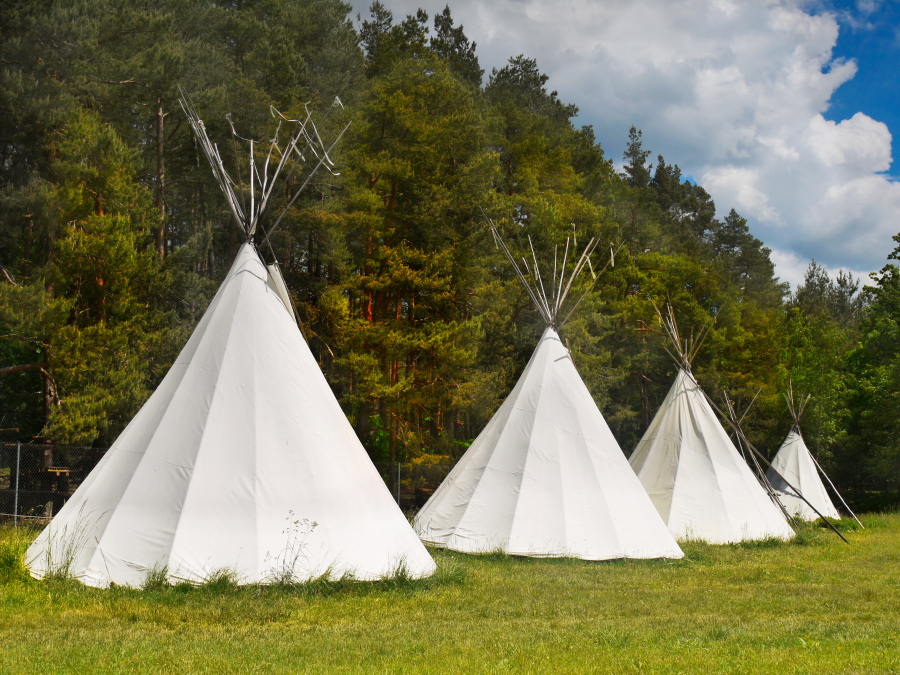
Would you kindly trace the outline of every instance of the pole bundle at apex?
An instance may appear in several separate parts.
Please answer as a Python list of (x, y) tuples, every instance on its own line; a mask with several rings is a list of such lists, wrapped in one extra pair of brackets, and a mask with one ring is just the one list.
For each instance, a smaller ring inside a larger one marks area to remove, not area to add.
[(664, 344), (663, 347), (670, 356), (682, 369), (691, 375), (691, 364), (702, 346), (715, 320), (710, 318), (695, 336), (692, 329), (690, 336), (682, 340), (671, 304), (667, 304), (667, 312), (665, 316), (654, 303), (653, 305), (660, 322), (666, 330), (667, 335), (676, 354), (672, 353)]
[(793, 421), (793, 430), (800, 434), (800, 423), (807, 405), (811, 398), (811, 394), (807, 394), (805, 398), (801, 395), (799, 405), (795, 402), (794, 394), (791, 381), (789, 384), (788, 392), (783, 394)]
[[(230, 112), (226, 117), (230, 127), (235, 157), (235, 180), (228, 172), (217, 145), (209, 139), (203, 122), (185, 91), (179, 86), (181, 105), (192, 129), (212, 169), (213, 174), (246, 241), (252, 241), (260, 229), (267, 240), (277, 227), (317, 172), (323, 166), (333, 175), (338, 175), (330, 154), (351, 124), (346, 125), (331, 146), (326, 149), (308, 108), (304, 119), (289, 119), (270, 105), (270, 115), (279, 121), (274, 134), (269, 141), (265, 159), (261, 164), (256, 161), (255, 148), (262, 143), (237, 135)], [(266, 209), (278, 183), (281, 189), (286, 187), (298, 169), (306, 163), (305, 152), (310, 152), (317, 162), (274, 223), (266, 230), (260, 226), (266, 214)], [(243, 182), (237, 141), (249, 143), (247, 185)], [(288, 136), (283, 149), (279, 144), (279, 135), (283, 124), (296, 125)], [(337, 97), (333, 105), (341, 105)], [(286, 174), (279, 183), (279, 176)]]
[[(606, 268), (615, 264), (615, 256), (624, 244), (624, 241), (614, 250), (610, 247), (610, 259), (599, 272), (595, 272), (590, 258), (599, 243), (599, 239), (592, 237), (586, 246), (566, 284), (565, 280), (565, 267), (568, 260), (571, 239), (567, 238), (562, 264), (557, 268), (559, 247), (554, 247), (554, 255), (553, 272), (550, 281), (550, 295), (546, 292), (533, 245), (529, 235), (528, 240), (533, 265), (529, 265), (526, 257), (522, 257), (525, 272), (524, 274), (500, 234), (494, 223), (485, 214), (496, 245), (503, 251), (526, 290), (532, 302), (547, 325), (555, 330), (561, 329), (594, 286)], [(586, 265), (589, 269), (593, 278), (579, 298), (560, 322), (559, 316), (576, 280)]]

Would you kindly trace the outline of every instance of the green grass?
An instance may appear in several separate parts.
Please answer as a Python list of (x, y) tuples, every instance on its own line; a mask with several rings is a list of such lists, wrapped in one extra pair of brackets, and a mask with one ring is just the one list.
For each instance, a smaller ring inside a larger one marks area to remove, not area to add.
[(658, 672), (663, 673), (877, 673), (900, 672), (900, 514), (864, 516), (865, 530), (841, 522), (850, 546), (820, 527), (806, 526), (793, 543), (764, 542), (733, 547), (686, 543), (684, 560), (590, 563), (574, 560), (525, 559), (495, 554), (478, 557), (433, 550), (440, 569), (434, 579), (417, 581), (402, 576), (376, 583), (321, 579), (298, 585), (240, 587), (225, 573), (200, 586), (167, 586), (160, 571), (140, 589), (90, 589), (72, 581), (36, 582), (25, 577), (20, 563), (25, 544), (34, 534), (0, 530), (0, 673), (92, 672), (253, 673), (592, 673)]

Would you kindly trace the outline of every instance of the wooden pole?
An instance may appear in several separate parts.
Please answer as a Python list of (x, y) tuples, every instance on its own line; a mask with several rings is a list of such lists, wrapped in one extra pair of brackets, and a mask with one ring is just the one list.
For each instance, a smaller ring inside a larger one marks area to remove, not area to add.
[(825, 516), (803, 496), (799, 489), (790, 484), (753, 445), (749, 441), (739, 428), (735, 425), (722, 412), (715, 403), (697, 383), (698, 389), (714, 409), (735, 431), (743, 440), (749, 449), (765, 463), (784, 483), (788, 487), (793, 490), (795, 495), (804, 501), (844, 542), (849, 544), (849, 542)]
[(834, 492), (839, 498), (847, 510), (860, 526), (861, 528), (865, 529), (864, 527), (855, 514), (849, 507), (828, 476), (821, 467), (815, 457), (810, 453), (811, 456), (819, 471), (826, 479)]
[(20, 470), (21, 448), (21, 442), (17, 442), (17, 449), (16, 472), (15, 484), (14, 503), (14, 527), (17, 527), (18, 513), (19, 480)]

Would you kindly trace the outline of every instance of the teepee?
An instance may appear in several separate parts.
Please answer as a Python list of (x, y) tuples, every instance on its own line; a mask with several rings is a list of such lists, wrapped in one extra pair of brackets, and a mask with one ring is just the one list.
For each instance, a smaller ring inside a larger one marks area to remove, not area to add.
[[(829, 496), (819, 474), (825, 477), (842, 502), (844, 501), (808, 449), (801, 435), (800, 422), (811, 396), (809, 394), (796, 405), (791, 387), (785, 397), (793, 422), (792, 428), (772, 462), (766, 474), (768, 479), (779, 494), (779, 498), (792, 516), (807, 520), (816, 520), (821, 515), (836, 519), (841, 518)], [(805, 499), (798, 497), (798, 491)], [(845, 503), (845, 507), (853, 515)]]
[[(526, 265), (532, 284), (523, 274), (492, 224), (496, 243), (504, 251), (547, 326), (518, 383), (491, 420), (415, 518), (414, 525), (421, 538), (431, 544), (465, 552), (504, 551), (514, 555), (563, 557), (568, 556), (592, 560), (620, 558), (679, 558), (683, 555), (643, 490), (574, 365), (557, 332), (577, 305), (558, 323), (562, 304), (597, 243), (592, 239), (574, 269), (566, 287), (562, 270), (557, 284), (555, 268), (550, 298), (544, 292), (536, 257), (533, 271)], [(568, 245), (561, 270), (565, 269)]]
[[(256, 166), (251, 153), (250, 200), (227, 173), (199, 118), (185, 100), (184, 108), (246, 238), (227, 276), (195, 330), (163, 381), (80, 487), (28, 550), (27, 563), (35, 578), (63, 570), (91, 586), (141, 585), (151, 573), (165, 573), (170, 580), (202, 581), (225, 570), (242, 582), (299, 581), (325, 574), (373, 580), (402, 570), (414, 577), (430, 575), (435, 564), (397, 506), (352, 429), (301, 334), (277, 265), (265, 266), (253, 239), (279, 171), (301, 164), (303, 152), (318, 156), (318, 167), (331, 162), (308, 116), (290, 136), (279, 158), (277, 136), (271, 142), (265, 167)], [(267, 170), (274, 155), (279, 169), (270, 177)]]
[(670, 531), (679, 539), (697, 539), (717, 544), (769, 538), (789, 539), (794, 533), (780, 509), (770, 497), (742, 458), (716, 416), (691, 372), (691, 363), (709, 329), (709, 325), (695, 338), (681, 340), (670, 306), (668, 316), (660, 316), (675, 350), (679, 372), (662, 405), (630, 458), (630, 463)]

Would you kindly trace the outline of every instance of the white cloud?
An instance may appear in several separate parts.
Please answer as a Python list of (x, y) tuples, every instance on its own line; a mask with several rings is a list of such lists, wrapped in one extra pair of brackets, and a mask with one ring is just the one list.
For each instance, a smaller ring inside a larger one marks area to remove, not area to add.
[[(796, 292), (798, 286), (803, 285), (811, 260), (803, 259), (793, 253), (772, 249), (771, 258), (777, 267), (780, 280), (789, 283), (792, 292)], [(835, 279), (840, 272), (847, 273), (860, 280), (860, 288), (867, 284), (871, 285), (872, 281), (868, 278), (868, 273), (845, 268), (836, 268), (823, 265), (819, 265), (825, 269), (831, 279)]]
[[(793, 277), (792, 254), (804, 270), (812, 256), (830, 269), (877, 270), (893, 247), (890, 237), (900, 229), (900, 185), (880, 174), (890, 168), (892, 138), (887, 126), (861, 113), (836, 123), (823, 118), (835, 89), (856, 75), (857, 63), (832, 58), (838, 34), (838, 17), (830, 13), (809, 14), (800, 0), (460, 0), (450, 5), (455, 20), (478, 45), (477, 54), (488, 72), (519, 53), (534, 58), (562, 99), (580, 106), (579, 123), (592, 124), (610, 159), (619, 161), (631, 123), (643, 130), (644, 148), (663, 155), (706, 187), (723, 215), (733, 207), (749, 219), (752, 231), (778, 253), (778, 274)], [(447, 0), (386, 0), (398, 20), (421, 5), (432, 15), (443, 10)], [(879, 7), (879, 2), (860, 0), (856, 18), (866, 22)]]
[(760, 182), (760, 172), (750, 168), (736, 168), (729, 165), (712, 169), (703, 175), (700, 182), (711, 194), (717, 194), (725, 193), (733, 195), (734, 207), (744, 214), (766, 222), (779, 222), (779, 214), (769, 203), (769, 198), (758, 186)]
[(837, 123), (826, 120), (820, 115), (814, 116), (810, 122), (806, 143), (826, 168), (842, 165), (852, 165), (857, 167), (862, 174), (888, 171), (891, 163), (891, 135), (886, 125), (876, 121), (861, 113), (857, 113), (850, 119)]

